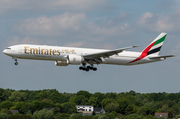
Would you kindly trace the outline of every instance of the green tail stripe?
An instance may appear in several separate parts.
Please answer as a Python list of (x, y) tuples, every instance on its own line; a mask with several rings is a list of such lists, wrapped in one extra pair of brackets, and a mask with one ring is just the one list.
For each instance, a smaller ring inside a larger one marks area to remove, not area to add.
[(164, 41), (166, 36), (167, 35), (164, 36), (155, 42), (153, 46), (154, 46)]

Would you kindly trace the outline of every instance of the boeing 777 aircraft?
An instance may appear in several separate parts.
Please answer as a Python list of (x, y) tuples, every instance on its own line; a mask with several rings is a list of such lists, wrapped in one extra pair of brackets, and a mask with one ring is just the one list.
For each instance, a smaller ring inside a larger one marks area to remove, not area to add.
[[(162, 46), (164, 41), (167, 34), (166, 33), (162, 33), (149, 44), (142, 52), (138, 52), (126, 51), (125, 50), (132, 48), (138, 47), (139, 46), (134, 46), (117, 49), (112, 50), (94, 49), (83, 48), (67, 47), (52, 46), (38, 45), (34, 45), (24, 44), (11, 46), (7, 48), (3, 51), (3, 53), (11, 57), (15, 60), (15, 65), (18, 65), (17, 58), (23, 59), (44, 60), (46, 60), (55, 61), (55, 65), (58, 66), (78, 65), (82, 64), (83, 65), (79, 67), (80, 70), (87, 71), (91, 70), (95, 71), (98, 69), (93, 65), (96, 64), (101, 64), (122, 65), (135, 65), (154, 62), (161, 61), (162, 61), (169, 57), (174, 57), (174, 55), (168, 55), (162, 56), (158, 55)], [(86, 64), (90, 64), (87, 67)]]

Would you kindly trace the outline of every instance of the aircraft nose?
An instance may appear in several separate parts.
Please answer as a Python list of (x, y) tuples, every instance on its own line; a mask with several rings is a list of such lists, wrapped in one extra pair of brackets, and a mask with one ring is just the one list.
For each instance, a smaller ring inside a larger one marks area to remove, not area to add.
[(3, 53), (6, 54), (6, 50), (3, 50)]

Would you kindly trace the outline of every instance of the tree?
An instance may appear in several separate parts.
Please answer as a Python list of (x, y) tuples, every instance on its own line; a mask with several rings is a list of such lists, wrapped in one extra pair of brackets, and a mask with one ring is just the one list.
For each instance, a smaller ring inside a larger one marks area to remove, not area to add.
[(72, 114), (70, 117), (70, 119), (83, 119), (83, 118), (82, 114)]
[[(6, 109), (2, 109), (0, 113), (4, 113), (9, 115), (13, 115), (14, 114), (10, 111)], [(0, 117), (0, 119), (1, 119), (1, 118)]]
[(133, 96), (137, 95), (136, 94), (136, 92), (132, 90), (128, 92), (130, 93), (129, 94)]
[(136, 107), (134, 105), (133, 110), (134, 111), (132, 112), (137, 113)]
[(91, 115), (83, 115), (83, 119), (93, 119), (93, 116)]
[(172, 109), (174, 109), (174, 114), (177, 115), (180, 113), (180, 110), (178, 105), (174, 105), (173, 107), (172, 105)]
[(35, 110), (41, 110), (43, 107), (43, 105), (41, 101), (34, 101), (31, 103), (35, 105)]
[(149, 115), (154, 115), (155, 112), (152, 108), (144, 106), (146, 107), (144, 108), (147, 116), (148, 115), (151, 114)]
[(92, 114), (93, 116), (97, 114), (93, 111)]
[(172, 108), (168, 109), (168, 116), (169, 118), (173, 118), (174, 116), (174, 110), (175, 109)]
[(155, 106), (157, 109), (162, 108), (163, 102), (157, 102), (155, 105)]
[(137, 106), (141, 106), (140, 107), (144, 105), (142, 102), (144, 100), (143, 95), (139, 94), (136, 94), (134, 97), (135, 101), (135, 105)]
[(43, 102), (47, 102), (53, 104), (53, 101), (49, 99), (44, 99), (40, 101)]
[(10, 115), (9, 115), (5, 113), (0, 113), (0, 119), (10, 119)]
[(96, 107), (101, 107), (101, 101), (105, 98), (104, 94), (100, 93), (101, 92), (97, 92), (95, 93), (90, 97), (94, 97), (97, 98), (97, 102)]
[(11, 91), (9, 89), (5, 89), (2, 95), (2, 99), (4, 99), (1, 101), (4, 101), (8, 100), (10, 95), (11, 95)]
[(119, 107), (118, 112), (124, 114), (125, 114), (125, 110), (129, 104), (129, 101), (125, 98), (120, 98), (116, 101), (119, 105)]
[(96, 115), (92, 118), (94, 119), (98, 119), (100, 115), (98, 115), (100, 114)]
[(56, 119), (69, 119), (70, 115), (65, 113), (58, 113), (53, 117)]
[(116, 116), (117, 116), (117, 112), (115, 111), (110, 112), (115, 115)]
[(0, 112), (1, 113), (7, 113), (9, 111), (6, 109), (2, 109)]
[(31, 112), (32, 113), (34, 113), (36, 110), (36, 105), (33, 103), (26, 103), (24, 109)]
[(144, 107), (142, 107), (138, 110), (137, 114), (142, 115), (146, 116), (144, 115), (146, 115), (146, 111), (145, 111)]
[(60, 114), (60, 110), (57, 108), (53, 108), (52, 110), (54, 115), (58, 114), (59, 112)]
[(94, 97), (90, 97), (89, 102), (89, 104), (94, 106), (97, 107), (98, 103), (98, 98)]
[(177, 114), (175, 118), (180, 118), (180, 114), (178, 116)]
[(25, 114), (27, 113), (28, 109), (26, 107), (26, 103), (24, 102), (17, 102), (15, 106), (15, 110), (16, 108), (20, 113)]
[(155, 104), (152, 102), (148, 102), (143, 106), (151, 108), (152, 110), (156, 110)]
[(69, 102), (76, 103), (74, 104), (81, 105), (86, 105), (88, 102), (88, 100), (85, 96), (81, 95), (74, 95), (70, 98)]
[(55, 103), (62, 103), (66, 102), (66, 100), (65, 96), (57, 91), (54, 91), (48, 98), (54, 102)]
[(47, 99), (51, 93), (52, 92), (54, 91), (47, 89), (49, 90), (43, 89), (45, 90), (41, 90), (35, 91), (29, 95), (29, 99), (32, 101), (38, 100), (39, 101), (44, 100), (42, 99)]
[(145, 116), (151, 114), (149, 115), (154, 115), (154, 110), (149, 107), (141, 107), (138, 111), (137, 113), (140, 115), (144, 115)]
[(166, 103), (165, 106), (164, 104), (160, 110), (160, 112), (167, 112), (168, 110), (168, 105)]
[(57, 108), (58, 108), (62, 109), (62, 105), (60, 103), (56, 103), (55, 106)]
[(106, 92), (105, 97), (111, 99), (116, 99), (117, 95), (118, 94), (111, 92), (112, 93), (107, 93)]
[(125, 110), (125, 115), (133, 114), (134, 113), (133, 110), (133, 105), (128, 105)]
[(97, 118), (100, 119), (107, 119), (109, 118), (105, 115), (101, 115)]
[(3, 96), (2, 96), (4, 92), (4, 89), (0, 88), (0, 102), (5, 100)]
[(29, 115), (32, 115), (32, 112), (30, 110), (25, 114)]
[(34, 118), (32, 119), (52, 119), (54, 115), (52, 110), (50, 110), (42, 109), (42, 110), (34, 112), (32, 117)]
[(143, 116), (135, 114), (132, 114), (127, 116), (123, 119), (144, 119)]
[(111, 113), (108, 115), (109, 119), (115, 119), (116, 115), (115, 117), (114, 113)]
[(11, 106), (12, 108), (13, 104), (11, 101), (2, 101), (4, 102), (0, 103), (0, 108), (3, 109), (10, 109)]
[(76, 95), (79, 95), (77, 96), (81, 95), (85, 96), (88, 100), (90, 98), (92, 94), (91, 94), (87, 91), (81, 90), (77, 92)]
[(105, 108), (105, 111), (109, 113), (113, 111), (117, 112), (119, 107), (119, 104), (117, 103), (110, 102), (112, 103), (107, 104)]
[(11, 96), (8, 98), (12, 101), (26, 101), (26, 100), (28, 96), (28, 94), (24, 92), (23, 92), (16, 91), (12, 92)]
[(101, 104), (104, 109), (105, 107), (108, 103), (115, 102), (113, 99), (106, 98), (102, 100)]
[(52, 107), (50, 108), (55, 107), (54, 103), (49, 99), (44, 99), (40, 102), (42, 102), (42, 107)]
[(64, 103), (62, 105), (63, 112), (64, 111), (69, 114), (76, 113), (77, 109), (74, 103), (68, 102)]

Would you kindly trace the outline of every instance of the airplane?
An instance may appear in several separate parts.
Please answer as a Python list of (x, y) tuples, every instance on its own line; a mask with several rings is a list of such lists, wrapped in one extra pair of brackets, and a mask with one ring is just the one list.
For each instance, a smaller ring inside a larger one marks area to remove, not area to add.
[[(161, 61), (165, 60), (165, 59), (170, 57), (174, 57), (174, 55), (167, 55), (163, 56), (159, 55), (160, 50), (166, 37), (167, 33), (161, 33), (158, 37), (153, 40), (142, 52), (138, 52), (126, 51), (125, 50), (137, 47), (139, 46), (133, 46), (122, 48), (112, 50), (98, 49), (81, 48), (69, 47), (52, 46), (42, 45), (34, 45), (26, 44), (14, 45), (9, 47), (4, 50), (3, 49), (3, 53), (11, 57), (15, 60), (15, 65), (18, 65), (17, 59), (25, 59), (40, 60), (44, 60), (55, 61), (55, 65), (58, 66), (78, 65), (82, 64), (83, 65), (79, 67), (80, 70), (87, 71), (91, 70), (95, 71), (98, 69), (93, 65), (96, 64), (100, 64), (121, 65), (128, 65), (126, 66), (132, 65), (136, 65), (154, 62)], [(88, 66), (85, 65), (88, 64)]]

